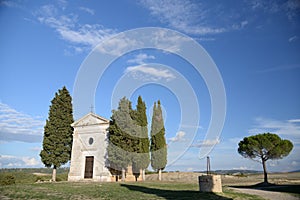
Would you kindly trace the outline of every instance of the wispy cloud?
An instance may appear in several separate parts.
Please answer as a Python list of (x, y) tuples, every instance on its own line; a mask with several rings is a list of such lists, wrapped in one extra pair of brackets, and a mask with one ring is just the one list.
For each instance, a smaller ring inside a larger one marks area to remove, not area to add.
[(41, 166), (42, 163), (36, 159), (32, 157), (21, 157), (9, 155), (0, 155), (0, 168), (4, 168), (27, 167), (34, 167)]
[(300, 5), (300, 1), (298, 0), (279, 1), (269, 0), (248, 0), (244, 2), (246, 2), (251, 6), (252, 10), (258, 11), (260, 10), (264, 11), (264, 13), (274, 14), (284, 11), (288, 19), (292, 21), (295, 19), (297, 19), (298, 14), (299, 16)]
[(286, 71), (298, 69), (300, 68), (300, 65), (298, 64), (291, 64), (289, 65), (284, 65), (276, 66), (268, 68), (266, 68), (262, 70), (256, 71), (259, 73), (264, 73), (275, 72)]
[(243, 21), (237, 24), (233, 24), (232, 27), (232, 28), (237, 30), (242, 29), (247, 26), (249, 22), (246, 20)]
[(157, 81), (163, 79), (164, 79), (167, 81), (169, 81), (175, 79), (176, 77), (172, 72), (167, 69), (163, 69), (151, 67), (152, 66), (145, 64), (141, 64), (143, 65), (131, 66), (126, 68), (125, 73), (130, 73), (130, 74), (133, 78), (138, 79), (148, 80)]
[(22, 6), (15, 1), (3, 0), (4, 1), (0, 1), (0, 6), (3, 6), (15, 8), (21, 8)]
[(299, 38), (297, 36), (293, 36), (288, 39), (289, 42), (293, 42), (297, 40)]
[(30, 150), (35, 152), (39, 152), (43, 149), (42, 148), (37, 146), (35, 147), (30, 148)]
[(294, 123), (300, 123), (300, 119), (291, 119), (286, 121), (289, 121), (287, 122)]
[(41, 142), (43, 130), (43, 127), (45, 122), (39, 119), (23, 113), (19, 112), (5, 104), (0, 102), (0, 140), (5, 141), (19, 141), (32, 143), (37, 142)]
[(79, 9), (85, 12), (91, 14), (89, 15), (94, 15), (95, 13), (96, 12), (92, 9), (85, 7), (79, 7)]
[(169, 138), (169, 141), (173, 142), (177, 142), (184, 141), (184, 136), (187, 134), (183, 131), (178, 131), (180, 132), (177, 132), (175, 137)]
[(169, 26), (178, 30), (189, 34), (193, 34), (200, 35), (221, 33), (226, 31), (226, 28), (222, 27), (214, 27), (210, 25), (206, 24), (207, 19), (209, 10), (204, 8), (201, 4), (192, 2), (193, 1), (167, 0), (158, 1), (152, 0), (140, 0), (141, 4), (146, 8), (149, 9), (151, 14), (159, 19), (163, 23), (167, 24)]
[(141, 53), (137, 55), (132, 59), (130, 59), (126, 62), (128, 63), (141, 64), (145, 64), (146, 59), (147, 60), (154, 59), (156, 58), (152, 55), (150, 55), (143, 53)]
[[(116, 31), (112, 29), (106, 28), (99, 24), (80, 24), (78, 21), (79, 16), (72, 13), (62, 15), (60, 9), (53, 5), (44, 5), (34, 12), (33, 14), (37, 19), (41, 23), (49, 27), (54, 29), (58, 34), (60, 38), (74, 45), (81, 45), (74, 48), (75, 52), (82, 52), (83, 49), (87, 49), (89, 50), (94, 47), (102, 41), (116, 34)], [(84, 7), (80, 8), (86, 12), (94, 13), (93, 11)]]
[(255, 119), (255, 123), (252, 128), (248, 131), (251, 134), (257, 134), (267, 132), (273, 132), (283, 136), (290, 136), (295, 139), (300, 140), (300, 119), (281, 120), (269, 119), (260, 117)]
[(209, 140), (198, 141), (192, 144), (191, 147), (198, 147), (196, 148), (204, 147), (208, 147), (213, 146), (219, 143), (220, 143), (220, 142), (219, 138), (215, 138), (217, 139), (211, 140), (207, 139)]
[(181, 123), (181, 127), (186, 128), (191, 128), (204, 129), (202, 126), (198, 125), (182, 124)]

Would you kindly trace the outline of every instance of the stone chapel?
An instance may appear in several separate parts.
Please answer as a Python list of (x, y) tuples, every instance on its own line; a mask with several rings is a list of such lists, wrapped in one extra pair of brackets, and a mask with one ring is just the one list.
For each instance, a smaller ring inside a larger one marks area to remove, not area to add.
[[(109, 120), (90, 112), (86, 115), (72, 124), (70, 125), (74, 128), (73, 137), (73, 143), (72, 148), (70, 170), (68, 176), (68, 181), (96, 181), (103, 182), (118, 181), (120, 178), (120, 174), (112, 174), (107, 166), (107, 156), (108, 134)], [(134, 176), (133, 175), (131, 167), (129, 166), (126, 173), (126, 177), (125, 181), (132, 181), (136, 180)], [(141, 180), (141, 176), (137, 179), (137, 180)]]

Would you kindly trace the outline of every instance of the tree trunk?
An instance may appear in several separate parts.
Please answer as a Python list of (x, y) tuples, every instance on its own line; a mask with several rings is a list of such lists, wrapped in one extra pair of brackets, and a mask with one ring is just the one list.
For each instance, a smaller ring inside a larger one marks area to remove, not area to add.
[(262, 159), (263, 168), (264, 172), (264, 183), (268, 183), (267, 171), (266, 166), (266, 161)]
[(125, 179), (125, 168), (122, 168), (122, 180), (124, 183)]
[(56, 182), (56, 166), (53, 167), (52, 180), (54, 182)]
[(143, 169), (142, 172), (142, 180), (145, 181), (145, 169)]
[(158, 171), (158, 180), (161, 181), (162, 179), (162, 173), (160, 168)]

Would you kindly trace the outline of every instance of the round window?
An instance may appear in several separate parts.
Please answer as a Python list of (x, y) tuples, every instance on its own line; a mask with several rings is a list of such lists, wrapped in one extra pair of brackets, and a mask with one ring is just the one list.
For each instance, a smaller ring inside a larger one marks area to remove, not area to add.
[(89, 144), (92, 145), (94, 140), (92, 137), (90, 138), (89, 139)]

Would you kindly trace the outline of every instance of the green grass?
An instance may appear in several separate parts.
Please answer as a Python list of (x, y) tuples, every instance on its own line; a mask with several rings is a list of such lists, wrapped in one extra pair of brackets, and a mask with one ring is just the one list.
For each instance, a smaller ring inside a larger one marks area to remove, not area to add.
[(133, 200), (138, 199), (142, 200), (155, 199), (179, 200), (186, 199), (212, 199), (210, 200), (218, 199), (222, 200), (235, 199), (240, 199), (259, 200), (262, 199), (251, 195), (236, 193), (224, 187), (224, 193), (220, 194), (208, 193), (199, 193), (197, 184), (187, 183), (161, 182), (143, 182), (121, 183), (80, 183), (58, 182), (56, 183), (45, 183), (23, 184), (18, 184), (6, 186), (0, 186), (0, 198), (4, 196), (14, 199), (88, 199), (104, 199), (108, 200), (111, 199), (115, 200), (128, 199)]
[[(23, 171), (16, 171), (14, 172), (1, 172), (0, 175), (0, 185), (3, 185), (2, 182), (7, 176), (11, 176), (15, 177), (15, 180), (16, 184), (27, 184), (34, 183), (38, 180), (43, 181), (48, 181), (52, 178), (52, 174), (40, 176), (30, 173)], [(67, 173), (59, 173), (61, 174), (57, 174), (57, 181), (66, 181), (68, 176)]]

